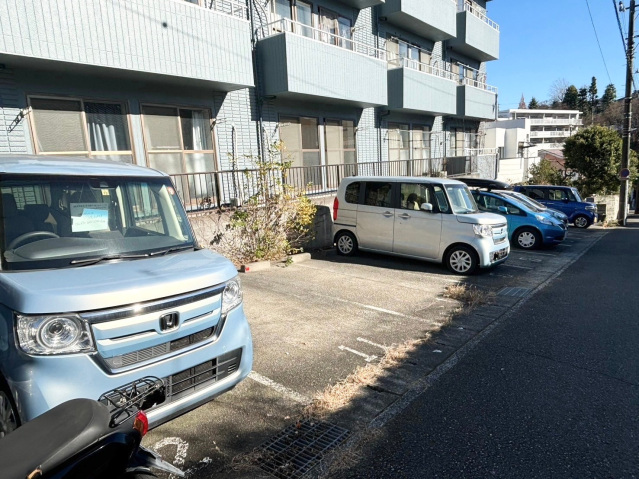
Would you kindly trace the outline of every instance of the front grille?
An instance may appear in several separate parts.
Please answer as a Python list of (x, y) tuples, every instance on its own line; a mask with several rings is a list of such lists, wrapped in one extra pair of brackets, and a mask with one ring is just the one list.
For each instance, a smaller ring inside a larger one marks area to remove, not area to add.
[(151, 347), (125, 354), (104, 359), (107, 365), (113, 370), (132, 366), (172, 352), (178, 351), (192, 345), (206, 340), (213, 336), (215, 328), (211, 327), (176, 340), (170, 341)]
[(192, 393), (215, 382), (223, 379), (229, 376), (238, 370), (241, 360), (242, 350), (238, 349), (175, 374), (164, 379), (166, 387), (166, 395), (168, 401), (172, 401)]

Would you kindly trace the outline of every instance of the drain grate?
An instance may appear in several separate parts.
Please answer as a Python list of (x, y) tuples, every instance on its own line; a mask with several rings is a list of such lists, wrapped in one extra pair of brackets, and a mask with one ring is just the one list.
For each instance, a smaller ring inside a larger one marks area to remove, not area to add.
[(289, 427), (260, 446), (261, 458), (259, 462), (260, 468), (278, 478), (287, 479), (294, 479), (303, 478), (311, 469), (317, 465), (325, 454), (339, 445), (349, 436), (350, 432), (344, 428), (323, 422), (306, 420)]
[(500, 290), (497, 294), (498, 296), (521, 297), (525, 296), (530, 292), (530, 288), (512, 287), (507, 287)]

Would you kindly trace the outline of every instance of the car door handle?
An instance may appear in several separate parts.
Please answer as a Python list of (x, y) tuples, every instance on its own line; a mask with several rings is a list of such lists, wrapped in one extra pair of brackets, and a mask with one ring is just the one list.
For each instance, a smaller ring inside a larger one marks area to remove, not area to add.
[(412, 216), (406, 213), (403, 214), (399, 216), (399, 217), (403, 219), (410, 219), (411, 217)]
[(387, 211), (383, 213), (383, 217), (384, 216), (388, 218), (394, 216), (393, 212)]

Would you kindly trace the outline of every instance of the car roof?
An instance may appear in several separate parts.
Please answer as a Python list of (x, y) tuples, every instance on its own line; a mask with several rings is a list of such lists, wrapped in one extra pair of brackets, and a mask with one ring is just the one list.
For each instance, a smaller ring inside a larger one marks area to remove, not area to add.
[(164, 177), (169, 175), (149, 168), (115, 161), (92, 159), (80, 157), (48, 156), (32, 155), (15, 155), (0, 154), (0, 174), (6, 173), (15, 174), (38, 174), (72, 176), (118, 176), (151, 177)]
[(463, 185), (464, 183), (455, 179), (442, 178), (438, 177), (430, 177), (392, 176), (353, 176), (342, 179), (342, 182), (370, 181), (381, 182), (385, 181), (388, 182), (420, 183), (451, 185)]
[(508, 190), (513, 188), (509, 183), (497, 180), (492, 179), (476, 178), (458, 178), (458, 180), (464, 182), (470, 187), (483, 188), (489, 190)]

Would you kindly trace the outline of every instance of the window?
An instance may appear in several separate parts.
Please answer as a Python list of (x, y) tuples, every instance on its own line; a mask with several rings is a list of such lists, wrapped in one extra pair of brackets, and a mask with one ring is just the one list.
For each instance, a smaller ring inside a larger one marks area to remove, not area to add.
[(345, 196), (345, 202), (352, 204), (358, 204), (359, 202), (360, 182), (355, 182), (350, 184), (346, 187)]
[(346, 120), (325, 120), (325, 134), (326, 162), (328, 165), (335, 164), (356, 164), (355, 131), (354, 122)]
[(388, 126), (388, 145), (389, 161), (398, 161), (403, 160), (408, 161), (410, 158), (410, 143), (409, 139), (410, 135), (409, 125), (405, 124), (389, 123)]
[(450, 147), (449, 156), (455, 157), (468, 156), (472, 153), (468, 150), (477, 148), (477, 144), (478, 136), (476, 132), (472, 132), (470, 129), (456, 128), (451, 128), (449, 133), (450, 141)]
[(575, 198), (569, 190), (559, 189), (548, 189), (548, 199), (558, 201), (575, 201)]
[(302, 173), (295, 171), (291, 171), (291, 179), (294, 181), (300, 174), (304, 174), (304, 184), (322, 185), (322, 177), (320, 168), (309, 168), (312, 167), (319, 167), (321, 163), (319, 143), (318, 122), (318, 118), (302, 117), (290, 117), (282, 116), (280, 119), (280, 139), (283, 143), (285, 149), (283, 160), (291, 162), (291, 167), (306, 167)]
[(437, 204), (438, 208), (441, 213), (449, 213), (450, 211), (449, 205), (444, 191), (441, 186), (436, 186), (432, 189), (434, 189), (434, 194)]
[(144, 129), (144, 135), (147, 149), (149, 166), (170, 174), (211, 172), (215, 170), (215, 157), (212, 145), (210, 114), (207, 110), (191, 109), (166, 106), (143, 105), (142, 110)]
[(431, 139), (430, 131), (430, 127), (426, 126), (413, 126), (412, 134), (413, 140), (413, 159), (426, 159), (430, 158), (430, 137)]
[(275, 22), (280, 21), (272, 27), (277, 31), (291, 31), (309, 37), (313, 37), (313, 31), (311, 27), (313, 26), (312, 9), (312, 4), (299, 0), (273, 0), (272, 5), (272, 11)]
[(322, 31), (327, 33), (321, 36), (322, 41), (349, 49), (353, 49), (352, 34), (352, 23), (350, 19), (328, 10), (320, 8), (320, 27)]
[(81, 99), (30, 97), (29, 102), (33, 112), (32, 122), (36, 154), (60, 154), (84, 156), (103, 159), (108, 159), (130, 163), (133, 161), (126, 110), (123, 103), (85, 100)]
[(420, 71), (431, 72), (430, 66), (432, 55), (431, 53), (416, 46), (395, 37), (390, 37), (386, 43), (386, 49), (389, 66), (399, 67), (403, 66)]
[(388, 182), (367, 182), (366, 184), (364, 204), (370, 206), (374, 206), (390, 208), (391, 206), (391, 198), (392, 184)]
[(423, 203), (431, 203), (432, 205), (431, 192), (429, 186), (424, 184), (408, 183), (401, 183), (401, 203), (400, 207), (403, 209), (414, 210), (420, 210)]

